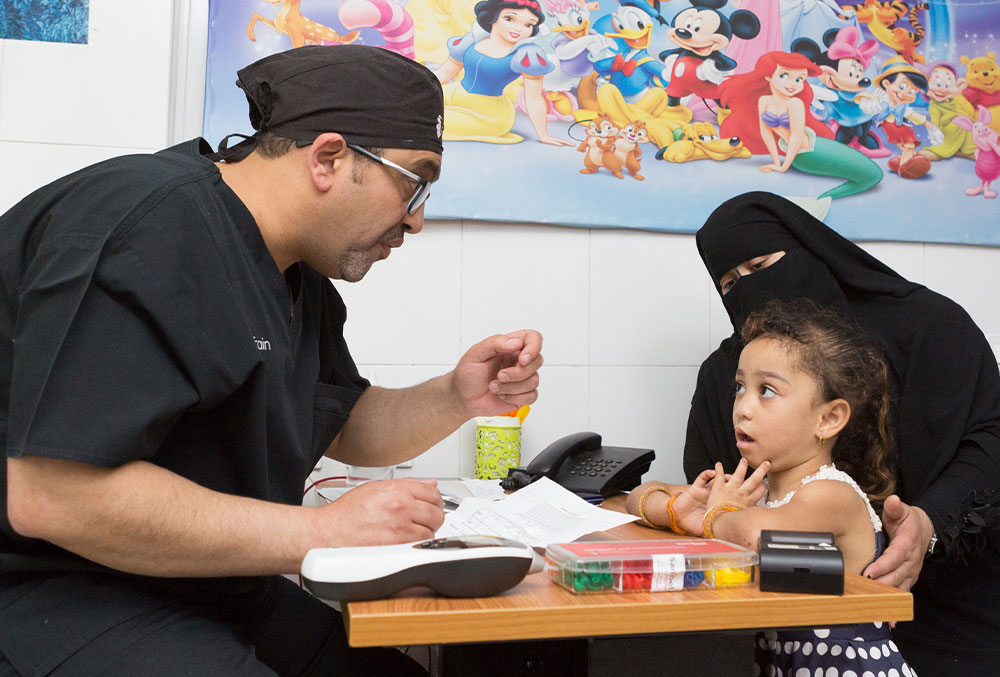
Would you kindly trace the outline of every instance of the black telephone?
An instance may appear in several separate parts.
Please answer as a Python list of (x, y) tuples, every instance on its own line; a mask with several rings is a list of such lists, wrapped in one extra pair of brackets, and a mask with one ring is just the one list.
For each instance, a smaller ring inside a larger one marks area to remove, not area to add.
[[(610, 496), (621, 491), (631, 490), (641, 482), (641, 477), (648, 469), (655, 456), (655, 451), (647, 449), (602, 446), (602, 436), (593, 432), (579, 432), (560, 438), (541, 451), (525, 469), (513, 469), (501, 484), (506, 489), (514, 489), (542, 476), (547, 476), (567, 489), (584, 497)], [(522, 475), (521, 482), (517, 482), (518, 473)]]

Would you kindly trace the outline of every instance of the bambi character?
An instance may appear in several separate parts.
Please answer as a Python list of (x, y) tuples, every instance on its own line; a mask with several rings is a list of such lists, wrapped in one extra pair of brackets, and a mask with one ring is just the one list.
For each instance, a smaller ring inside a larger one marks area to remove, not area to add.
[(812, 90), (806, 78), (820, 75), (820, 69), (801, 53), (771, 52), (760, 57), (753, 71), (731, 77), (720, 85), (721, 102), (732, 112), (722, 123), (720, 132), (723, 137), (738, 136), (752, 153), (770, 155), (771, 162), (761, 167), (762, 172), (786, 172), (790, 166), (805, 173), (842, 178), (845, 182), (823, 193), (820, 198), (838, 198), (862, 192), (875, 186), (882, 179), (882, 171), (873, 161), (854, 149), (834, 141), (832, 132), (811, 114)]
[(484, 0), (475, 5), (476, 23), (467, 35), (448, 39), (449, 58), (434, 72), (443, 85), (450, 82), (464, 69), (462, 80), (445, 89), (445, 117), (443, 139), (450, 141), (467, 140), (510, 145), (522, 141), (523, 137), (512, 132), (516, 114), (514, 101), (504, 94), (504, 89), (519, 77), (523, 80), (526, 105), (528, 116), (540, 142), (553, 145), (572, 145), (571, 142), (548, 135), (546, 118), (547, 107), (543, 94), (542, 77), (555, 69), (543, 49), (534, 43), (524, 41), (536, 35), (545, 17), (536, 0)]
[(333, 44), (348, 44), (354, 42), (360, 35), (361, 31), (357, 30), (341, 35), (331, 28), (306, 18), (299, 11), (300, 0), (268, 0), (272, 5), (279, 8), (278, 12), (273, 21), (257, 13), (253, 14), (247, 28), (247, 35), (251, 41), (256, 42), (254, 29), (257, 22), (264, 23), (279, 33), (283, 33), (289, 36), (293, 48), (308, 44), (312, 45)]

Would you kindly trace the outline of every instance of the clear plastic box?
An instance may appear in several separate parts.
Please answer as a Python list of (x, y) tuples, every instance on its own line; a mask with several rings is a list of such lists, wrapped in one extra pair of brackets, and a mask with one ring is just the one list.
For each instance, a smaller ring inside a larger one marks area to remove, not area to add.
[(548, 545), (545, 555), (547, 573), (556, 583), (577, 594), (600, 592), (650, 592), (704, 588), (719, 588), (746, 585), (753, 581), (759, 558), (756, 552), (727, 542), (714, 539), (674, 539), (668, 540), (616, 541), (589, 541)]

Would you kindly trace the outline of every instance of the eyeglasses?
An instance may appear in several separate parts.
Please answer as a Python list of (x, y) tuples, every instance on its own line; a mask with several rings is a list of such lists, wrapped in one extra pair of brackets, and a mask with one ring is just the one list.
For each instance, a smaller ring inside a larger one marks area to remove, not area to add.
[(407, 213), (411, 215), (416, 213), (429, 196), (430, 192), (430, 182), (395, 163), (379, 156), (358, 145), (350, 144), (346, 144), (349, 148), (370, 158), (371, 159), (399, 172), (413, 181), (417, 184), (413, 194), (407, 205)]

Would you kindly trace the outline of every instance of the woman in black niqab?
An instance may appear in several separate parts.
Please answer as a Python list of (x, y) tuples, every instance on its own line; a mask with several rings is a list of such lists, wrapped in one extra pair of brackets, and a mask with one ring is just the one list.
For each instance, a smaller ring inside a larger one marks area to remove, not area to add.
[[(921, 508), (929, 517), (939, 540), (935, 554), (926, 559), (913, 590), (916, 620), (899, 624), (893, 634), (905, 657), (920, 674), (941, 675), (991, 674), (1000, 660), (1000, 400), (1000, 373), (986, 338), (963, 309), (948, 298), (909, 281), (789, 201), (769, 193), (753, 191), (719, 205), (696, 235), (699, 251), (736, 329), (751, 312), (762, 308), (769, 299), (809, 298), (819, 305), (837, 307), (882, 346), (889, 364), (896, 409), (898, 450), (897, 493), (905, 503)], [(732, 419), (733, 381), (741, 348), (735, 335), (725, 340), (702, 364), (689, 418), (683, 465), (689, 481), (718, 461), (731, 473), (739, 459)], [(744, 262), (779, 251), (786, 253), (769, 266), (742, 277), (722, 295), (721, 277)]]

